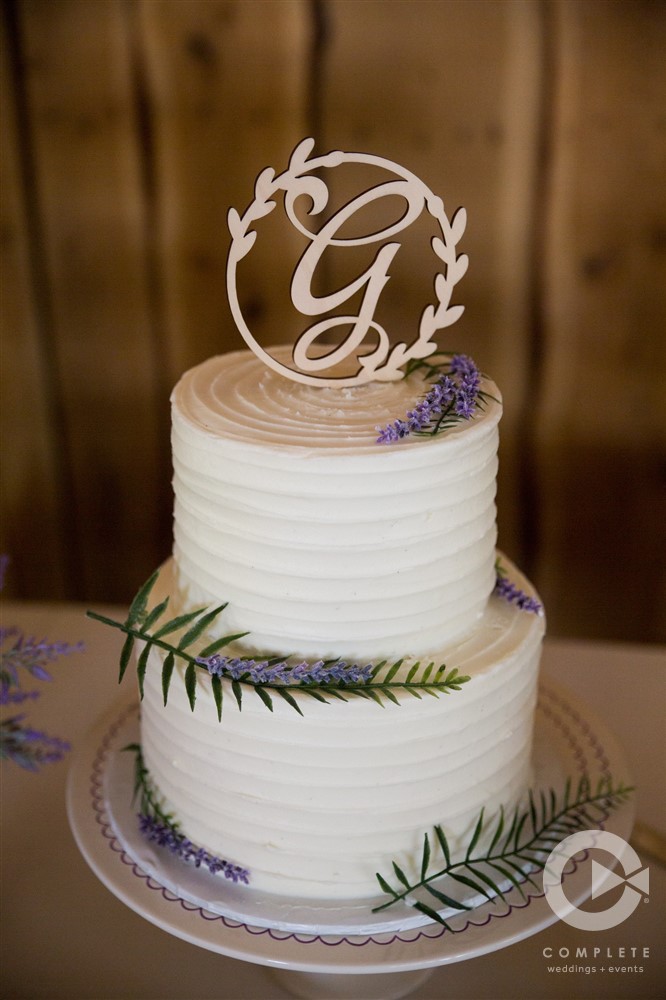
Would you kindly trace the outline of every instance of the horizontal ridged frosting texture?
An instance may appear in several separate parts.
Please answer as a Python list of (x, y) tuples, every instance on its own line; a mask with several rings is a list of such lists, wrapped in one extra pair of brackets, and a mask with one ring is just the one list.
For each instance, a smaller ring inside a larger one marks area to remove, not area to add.
[[(271, 713), (250, 690), (245, 692), (240, 712), (226, 682), (222, 722), (218, 721), (207, 673), (200, 671), (195, 710), (191, 712), (182, 677), (173, 677), (166, 709), (162, 699), (161, 670), (163, 653), (153, 647), (147, 670), (142, 715), (142, 746), (150, 777), (189, 838), (216, 854), (250, 869), (251, 885), (257, 890), (314, 898), (362, 898), (378, 893), (375, 871), (390, 873), (393, 859), (415, 876), (425, 833), (441, 822), (454, 851), (467, 841), (482, 807), (489, 818), (502, 806), (510, 812), (529, 785), (533, 719), (543, 620), (493, 596), (474, 632), (432, 657), (472, 677), (459, 691), (436, 698), (399, 695), (400, 705), (381, 706), (361, 698), (322, 704), (300, 695), (303, 717), (276, 697)], [(171, 565), (166, 565), (158, 588), (172, 590)], [(510, 578), (529, 591), (529, 585), (507, 561)]]
[[(175, 509), (174, 544), (178, 589), (185, 605), (229, 602), (219, 624), (222, 631), (248, 631), (252, 648), (314, 656), (377, 657), (384, 655), (423, 654), (470, 632), (481, 618), (493, 587), (496, 533), (494, 504), (500, 403), (490, 399), (481, 413), (433, 438), (411, 437), (393, 445), (376, 445), (377, 427), (405, 415), (429, 388), (420, 377), (351, 388), (315, 388), (291, 382), (268, 369), (248, 351), (212, 358), (184, 375), (173, 393), (172, 407)], [(488, 382), (483, 388), (498, 400), (498, 390)]]

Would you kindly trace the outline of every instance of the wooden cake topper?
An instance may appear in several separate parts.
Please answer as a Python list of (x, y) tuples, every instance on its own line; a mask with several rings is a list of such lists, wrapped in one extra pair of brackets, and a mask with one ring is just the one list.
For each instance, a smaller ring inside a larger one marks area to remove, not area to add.
[[(287, 169), (277, 176), (270, 166), (263, 170), (255, 181), (255, 199), (242, 216), (232, 207), (228, 213), (228, 225), (232, 239), (227, 265), (227, 290), (232, 315), (247, 344), (270, 368), (295, 381), (316, 386), (352, 386), (374, 381), (394, 381), (403, 378), (402, 366), (410, 360), (426, 358), (439, 348), (432, 338), (436, 331), (451, 325), (461, 316), (465, 306), (450, 304), (453, 288), (467, 270), (468, 256), (456, 254), (456, 247), (466, 227), (466, 210), (458, 208), (449, 223), (442, 200), (411, 172), (384, 158), (368, 154), (335, 151), (309, 160), (315, 141), (307, 137), (294, 149)], [(251, 225), (271, 212), (277, 206), (272, 197), (283, 191), (285, 211), (292, 225), (310, 241), (293, 272), (290, 291), (293, 304), (303, 316), (320, 316), (344, 305), (356, 292), (364, 292), (356, 315), (329, 315), (310, 326), (297, 338), (292, 354), (297, 371), (277, 361), (259, 345), (244, 320), (237, 293), (237, 265), (251, 250), (258, 235)], [(404, 230), (420, 216), (424, 208), (437, 223), (441, 235), (431, 238), (432, 250), (445, 265), (445, 273), (436, 273), (434, 284), (437, 305), (428, 304), (421, 314), (418, 335), (411, 343), (400, 342), (391, 346), (387, 332), (374, 318), (379, 297), (389, 278), (389, 267), (402, 244), (389, 239)], [(316, 216), (325, 209), (330, 195), (326, 183), (313, 172), (346, 163), (367, 164), (392, 172), (395, 178), (364, 191), (333, 214), (316, 233), (307, 229), (295, 214), (295, 200), (304, 194), (312, 201), (307, 216)], [(383, 242), (370, 266), (352, 282), (333, 293), (316, 297), (311, 290), (311, 279), (327, 247), (358, 246)], [(348, 220), (371, 202), (390, 196), (403, 198), (407, 207), (399, 220), (378, 231), (354, 238), (339, 238), (338, 231)], [(337, 327), (350, 327), (343, 342), (315, 358), (308, 353), (321, 335)], [(353, 356), (359, 366), (354, 376), (326, 377), (328, 369)], [(377, 345), (371, 352), (359, 355), (359, 349), (369, 333), (376, 335)]]

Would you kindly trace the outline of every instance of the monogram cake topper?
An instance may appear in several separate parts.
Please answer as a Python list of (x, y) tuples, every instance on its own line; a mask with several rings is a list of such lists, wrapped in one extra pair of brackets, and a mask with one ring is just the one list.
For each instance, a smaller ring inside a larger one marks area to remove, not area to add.
[[(432, 336), (439, 330), (452, 325), (461, 315), (465, 306), (450, 304), (453, 289), (467, 270), (468, 256), (456, 254), (456, 247), (466, 227), (466, 212), (460, 207), (448, 221), (443, 202), (419, 178), (399, 165), (376, 155), (335, 151), (310, 159), (315, 139), (306, 138), (293, 151), (286, 171), (276, 176), (274, 168), (267, 167), (256, 178), (253, 201), (242, 216), (232, 207), (228, 213), (228, 225), (232, 239), (227, 264), (227, 293), (233, 317), (246, 343), (268, 367), (291, 379), (308, 385), (345, 387), (376, 381), (395, 381), (404, 377), (403, 365), (412, 360), (427, 358), (439, 348)], [(294, 270), (290, 290), (292, 303), (303, 316), (326, 316), (302, 332), (293, 347), (294, 370), (274, 358), (259, 344), (248, 327), (239, 302), (237, 284), (237, 264), (251, 251), (258, 234), (251, 226), (274, 210), (278, 193), (282, 192), (287, 219), (309, 242)], [(375, 320), (375, 311), (383, 288), (390, 279), (389, 268), (402, 244), (389, 239), (409, 227), (425, 211), (433, 218), (440, 232), (429, 240), (433, 251), (446, 268), (433, 279), (436, 304), (428, 304), (421, 314), (417, 336), (411, 343), (399, 342), (391, 345), (387, 331)], [(320, 215), (329, 203), (329, 188), (317, 172), (344, 164), (366, 164), (392, 173), (394, 178), (362, 191), (327, 219), (317, 231), (310, 231), (296, 215), (295, 201), (303, 195), (309, 198), (308, 218)], [(369, 267), (349, 284), (329, 294), (313, 295), (312, 278), (327, 248), (360, 246), (383, 243)], [(406, 202), (402, 216), (379, 230), (361, 236), (342, 238), (338, 231), (361, 210), (380, 199), (397, 196)], [(355, 314), (329, 315), (361, 291), (363, 296)], [(337, 364), (353, 359), (358, 367), (354, 375), (326, 375)], [(341, 343), (331, 347), (322, 336), (332, 330), (350, 328)], [(362, 350), (366, 336), (376, 341), (374, 348)]]

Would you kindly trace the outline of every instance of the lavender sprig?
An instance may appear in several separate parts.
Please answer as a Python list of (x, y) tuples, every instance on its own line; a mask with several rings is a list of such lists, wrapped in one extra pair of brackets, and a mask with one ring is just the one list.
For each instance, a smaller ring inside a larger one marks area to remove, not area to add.
[(141, 812), (138, 817), (141, 832), (148, 840), (166, 848), (173, 854), (182, 860), (193, 864), (198, 868), (203, 866), (213, 874), (221, 873), (225, 878), (237, 883), (249, 884), (249, 874), (248, 870), (209, 853), (204, 848), (198, 847), (173, 827), (153, 816)]
[(372, 681), (374, 668), (371, 663), (364, 666), (350, 665), (343, 661), (329, 663), (319, 660), (312, 664), (303, 661), (293, 666), (283, 660), (276, 663), (271, 660), (258, 661), (251, 659), (234, 658), (218, 655), (198, 658), (197, 662), (208, 670), (211, 676), (224, 677), (239, 681), (246, 680), (255, 685), (305, 685), (309, 684), (324, 685), (335, 683), (366, 684)]
[(134, 798), (140, 798), (140, 811), (138, 816), (141, 833), (150, 841), (166, 848), (184, 861), (191, 863), (198, 868), (203, 866), (213, 874), (222, 873), (224, 877), (233, 881), (249, 884), (249, 872), (244, 868), (214, 855), (193, 843), (180, 831), (178, 822), (163, 808), (160, 795), (156, 792), (144, 761), (141, 745), (133, 742), (123, 749), (134, 753)]
[(4, 644), (10, 636), (18, 635), (12, 647), (0, 649), (0, 680), (3, 684), (19, 686), (20, 671), (23, 669), (40, 681), (50, 681), (52, 678), (45, 666), (61, 657), (82, 651), (84, 647), (82, 642), (73, 645), (63, 642), (49, 642), (45, 639), (38, 640), (33, 637), (28, 637), (14, 629), (0, 629), (0, 642)]
[(371, 699), (382, 707), (389, 702), (399, 705), (398, 692), (419, 698), (424, 694), (435, 697), (459, 690), (470, 678), (443, 664), (417, 662), (406, 668), (406, 677), (397, 676), (403, 662), (351, 665), (339, 659), (310, 663), (303, 661), (291, 666), (288, 658), (278, 655), (268, 659), (255, 660), (249, 657), (220, 655), (220, 651), (249, 633), (223, 635), (211, 641), (208, 631), (227, 605), (213, 608), (198, 608), (164, 621), (168, 597), (148, 611), (149, 596), (157, 578), (156, 572), (141, 588), (131, 605), (127, 619), (122, 623), (89, 610), (88, 616), (121, 631), (125, 636), (120, 658), (119, 681), (123, 679), (138, 641), (142, 647), (135, 660), (140, 698), (144, 693), (144, 681), (151, 651), (159, 649), (162, 662), (162, 694), (166, 706), (177, 660), (184, 665), (183, 681), (190, 706), (194, 711), (200, 670), (208, 675), (218, 717), (221, 721), (225, 689), (230, 691), (241, 711), (244, 693), (253, 692), (270, 712), (274, 709), (273, 697), (279, 698), (301, 715), (305, 697), (297, 699), (294, 693), (322, 703), (353, 698)]
[(27, 770), (36, 771), (43, 765), (60, 761), (71, 748), (69, 743), (57, 737), (53, 737), (41, 731), (32, 728), (24, 724), (25, 715), (19, 715), (3, 720), (0, 724), (0, 759), (12, 760), (17, 765)]
[(519, 609), (532, 613), (542, 617), (544, 614), (543, 605), (535, 598), (521, 589), (506, 576), (502, 567), (498, 564), (496, 567), (496, 581), (494, 591), (495, 594), (509, 603), (515, 604)]
[[(423, 434), (434, 435), (462, 419), (470, 420), (486, 396), (481, 390), (481, 375), (474, 361), (466, 355), (454, 353), (446, 365), (447, 371), (441, 372), (427, 393), (403, 419), (398, 419), (383, 427), (377, 427), (378, 434), (377, 443), (382, 444), (394, 443), (411, 434)], [(429, 372), (435, 373), (439, 370), (428, 365)]]
[(453, 356), (451, 360), (451, 373), (457, 381), (457, 389), (455, 395), (455, 409), (458, 416), (469, 419), (473, 416), (478, 402), (481, 379), (480, 372), (472, 359), (465, 355), (458, 354)]
[(20, 704), (28, 700), (35, 700), (39, 698), (40, 692), (32, 690), (30, 691), (14, 690), (8, 686), (0, 685), (0, 706), (11, 704)]
[[(61, 657), (82, 651), (83, 643), (50, 642), (45, 639), (38, 640), (34, 637), (27, 637), (17, 627), (1, 627), (0, 632), (0, 706), (15, 705), (40, 697), (40, 691), (26, 690), (21, 686), (26, 674), (37, 681), (49, 681), (53, 678), (46, 667)], [(70, 746), (66, 741), (32, 728), (24, 722), (27, 717), (23, 714), (0, 720), (0, 758), (9, 760), (26, 769), (36, 771), (41, 765), (60, 761)], [(3, 584), (8, 561), (5, 555), (0, 560), (0, 590)]]

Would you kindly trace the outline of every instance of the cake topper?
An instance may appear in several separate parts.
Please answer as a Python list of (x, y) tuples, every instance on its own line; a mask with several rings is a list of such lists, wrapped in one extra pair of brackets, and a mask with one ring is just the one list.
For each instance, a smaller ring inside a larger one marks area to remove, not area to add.
[[(232, 315), (246, 343), (270, 368), (291, 379), (308, 385), (345, 387), (375, 381), (397, 381), (404, 376), (403, 366), (409, 361), (427, 358), (439, 348), (433, 338), (435, 332), (453, 324), (461, 315), (465, 306), (450, 304), (454, 286), (467, 271), (468, 256), (456, 254), (456, 247), (466, 227), (466, 212), (460, 207), (448, 221), (443, 202), (418, 177), (394, 162), (369, 154), (335, 151), (309, 159), (315, 140), (307, 137), (293, 150), (287, 169), (277, 176), (270, 166), (262, 171), (255, 182), (254, 200), (241, 217), (234, 207), (228, 211), (228, 225), (232, 239), (227, 264), (227, 290)], [(248, 326), (239, 303), (237, 287), (237, 266), (251, 250), (258, 235), (252, 225), (274, 210), (278, 193), (283, 191), (285, 211), (290, 223), (310, 242), (294, 270), (290, 288), (292, 304), (304, 316), (324, 316), (301, 333), (293, 346), (293, 369), (274, 358), (257, 341)], [(436, 221), (440, 233), (431, 238), (431, 248), (446, 268), (434, 277), (435, 304), (429, 303), (421, 314), (417, 336), (411, 343), (397, 342), (392, 347), (387, 332), (375, 319), (375, 311), (383, 288), (390, 278), (389, 269), (402, 244), (391, 240), (418, 219), (424, 210)], [(351, 163), (381, 167), (395, 177), (361, 192), (327, 219), (316, 232), (303, 225), (295, 211), (295, 201), (303, 195), (311, 199), (307, 217), (317, 216), (328, 206), (329, 189), (317, 171)], [(313, 295), (312, 279), (326, 248), (359, 246), (382, 243), (369, 267), (345, 286), (327, 295)], [(360, 236), (343, 238), (338, 234), (343, 225), (374, 201), (397, 196), (405, 200), (403, 216), (382, 229)], [(332, 376), (329, 369), (353, 357), (358, 367), (353, 375)], [(341, 326), (350, 330), (338, 346), (327, 345), (321, 336)], [(354, 295), (363, 292), (357, 312), (330, 316), (330, 311), (344, 306)], [(374, 349), (361, 351), (367, 335), (376, 337)]]

